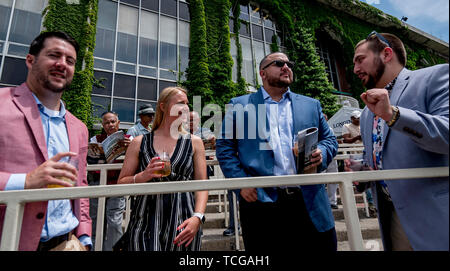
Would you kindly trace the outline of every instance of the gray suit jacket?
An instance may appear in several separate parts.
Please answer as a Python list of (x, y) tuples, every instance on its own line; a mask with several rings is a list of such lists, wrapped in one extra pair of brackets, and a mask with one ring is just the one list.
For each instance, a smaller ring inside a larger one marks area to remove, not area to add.
[[(444, 64), (413, 71), (404, 68), (398, 76), (397, 81), (392, 91), (390, 99), (391, 104), (399, 107), (400, 117), (392, 127), (385, 125), (382, 169), (396, 169), (430, 167), (449, 166), (449, 64)], [(406, 234), (414, 250), (449, 250), (449, 177), (444, 178), (438, 178), (386, 181), (390, 193), (398, 216)], [(374, 114), (366, 107), (361, 116), (361, 132), (365, 150), (365, 158), (369, 165), (373, 165), (372, 150), (373, 150), (372, 135)], [(384, 241), (388, 238), (388, 234), (381, 232)], [(380, 228), (387, 222), (380, 218)]]

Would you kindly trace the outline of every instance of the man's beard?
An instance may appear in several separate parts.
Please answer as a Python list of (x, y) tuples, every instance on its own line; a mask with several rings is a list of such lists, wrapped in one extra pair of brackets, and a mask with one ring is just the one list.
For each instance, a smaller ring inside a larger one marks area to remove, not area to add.
[(52, 83), (50, 79), (50, 75), (51, 71), (50, 70), (47, 74), (43, 73), (38, 65), (33, 66), (33, 71), (37, 79), (41, 84), (44, 88), (50, 90), (55, 93), (60, 93), (62, 92), (69, 87), (72, 81), (72, 79), (68, 80), (66, 76), (65, 80), (66, 78), (66, 83), (61, 87), (58, 86)]
[(370, 74), (368, 74), (369, 78), (365, 86), (367, 89), (371, 89), (376, 87), (376, 85), (384, 73), (385, 69), (385, 65), (381, 60), (379, 57), (376, 57), (373, 62), (373, 64), (376, 68), (375, 74), (373, 76)]
[(288, 82), (280, 80), (280, 78), (278, 77), (270, 77), (272, 78), (268, 78), (268, 84), (273, 87), (281, 88), (285, 88), (289, 87), (292, 82), (293, 81)]

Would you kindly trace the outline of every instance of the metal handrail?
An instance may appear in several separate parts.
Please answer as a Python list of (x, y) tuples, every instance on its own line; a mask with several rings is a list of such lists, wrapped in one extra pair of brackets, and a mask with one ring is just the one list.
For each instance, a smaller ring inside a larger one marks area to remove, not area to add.
[[(201, 190), (225, 190), (258, 187), (271, 187), (339, 183), (345, 221), (347, 228), (349, 242), (351, 250), (363, 250), (362, 237), (353, 189), (353, 181), (363, 182), (379, 180), (389, 180), (445, 177), (449, 176), (449, 167), (436, 167), (432, 168), (402, 169), (377, 171), (348, 172), (319, 174), (275, 176), (243, 178), (200, 180), (134, 184), (111, 185), (106, 188), (104, 185), (79, 187), (46, 189), (38, 189), (14, 191), (0, 191), (0, 202), (7, 205), (4, 221), (0, 250), (5, 251), (18, 250), (19, 241), (21, 229), (25, 203), (61, 199), (91, 198), (114, 197), (128, 195), (145, 195), (184, 192), (191, 192)], [(107, 170), (120, 168), (122, 164), (108, 164), (106, 165), (89, 165), (88, 170), (100, 170), (101, 182), (106, 183)]]

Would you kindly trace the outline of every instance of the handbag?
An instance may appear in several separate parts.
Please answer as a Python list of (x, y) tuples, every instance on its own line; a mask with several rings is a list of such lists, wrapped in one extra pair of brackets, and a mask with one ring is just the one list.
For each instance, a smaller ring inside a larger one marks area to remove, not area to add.
[(55, 247), (49, 250), (50, 251), (87, 251), (87, 249), (85, 247), (74, 234), (70, 233), (69, 236), (68, 240), (64, 241)]

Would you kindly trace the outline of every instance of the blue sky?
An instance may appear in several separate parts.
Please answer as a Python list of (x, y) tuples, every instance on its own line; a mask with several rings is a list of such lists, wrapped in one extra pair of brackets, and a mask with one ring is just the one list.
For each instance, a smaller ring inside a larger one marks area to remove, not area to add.
[(401, 19), (403, 15), (408, 18), (407, 23), (448, 43), (449, 41), (449, 0), (361, 0), (379, 9), (385, 13), (389, 14), (399, 19)]

